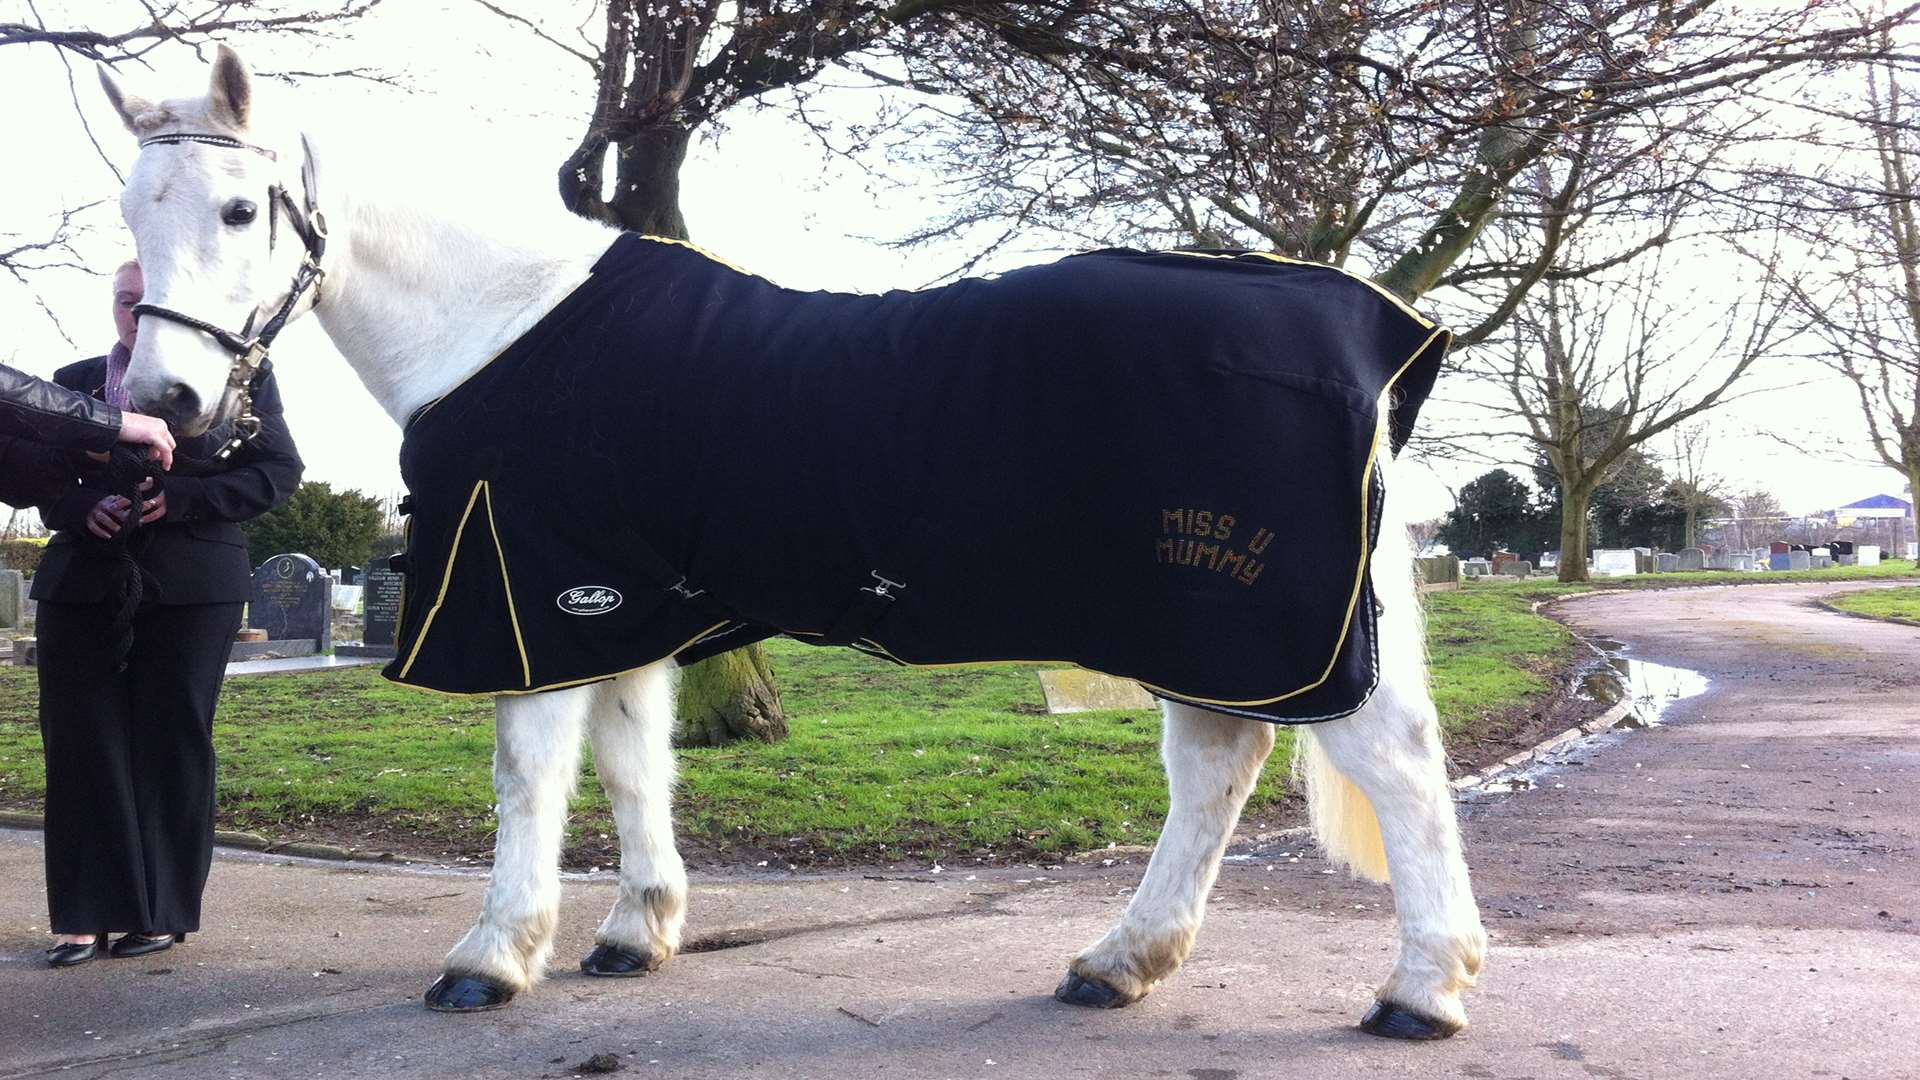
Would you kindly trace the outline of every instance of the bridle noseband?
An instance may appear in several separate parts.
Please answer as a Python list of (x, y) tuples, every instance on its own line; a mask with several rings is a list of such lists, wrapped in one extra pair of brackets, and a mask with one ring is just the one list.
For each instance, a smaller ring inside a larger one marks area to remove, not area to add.
[[(277, 241), (277, 220), (283, 208), (291, 229), (301, 238), (306, 252), (283, 302), (256, 334), (251, 334), (255, 314), (251, 314), (238, 335), (207, 321), (156, 304), (140, 303), (131, 308), (136, 316), (150, 315), (184, 325), (206, 334), (234, 357), (226, 385), (240, 395), (240, 411), (234, 422), (236, 434), (215, 456), (223, 458), (259, 433), (261, 421), (252, 411), (254, 391), (271, 371), (269, 347), (291, 317), (301, 298), (311, 289), (317, 306), (324, 272), (321, 263), (328, 237), (325, 219), (318, 208), (317, 180), (311, 148), (303, 133), (303, 205), (297, 204), (277, 182), (268, 187), (269, 249), (271, 253)], [(169, 133), (142, 140), (139, 146), (193, 143), (250, 151), (277, 161), (277, 152), (231, 137), (208, 133)]]

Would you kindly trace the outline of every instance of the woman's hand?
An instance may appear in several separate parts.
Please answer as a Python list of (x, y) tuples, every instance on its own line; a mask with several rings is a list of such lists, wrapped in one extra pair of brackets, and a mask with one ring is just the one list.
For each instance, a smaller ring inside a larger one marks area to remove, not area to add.
[(174, 436), (164, 421), (147, 415), (123, 411), (118, 438), (120, 442), (147, 446), (149, 459), (157, 462), (162, 470), (170, 470), (176, 444)]
[[(123, 497), (111, 495), (101, 499), (89, 512), (86, 521), (87, 528), (95, 536), (104, 540), (112, 539), (126, 523), (130, 502)], [(154, 522), (166, 515), (166, 499), (163, 491), (152, 499), (143, 501), (143, 512), (141, 520), (143, 524)], [(151, 489), (153, 482), (150, 478), (142, 484), (140, 490), (144, 492)]]

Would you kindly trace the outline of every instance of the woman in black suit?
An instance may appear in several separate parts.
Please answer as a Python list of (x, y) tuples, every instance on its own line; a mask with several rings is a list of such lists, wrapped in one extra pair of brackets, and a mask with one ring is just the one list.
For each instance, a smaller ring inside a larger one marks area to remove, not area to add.
[[(51, 928), (61, 938), (47, 958), (57, 968), (84, 962), (107, 950), (107, 933), (127, 932), (110, 946), (114, 956), (163, 950), (199, 927), (200, 901), (211, 858), (215, 793), (211, 727), (225, 666), (250, 588), (251, 566), (239, 523), (264, 513), (293, 494), (304, 469), (284, 420), (276, 382), (269, 376), (253, 395), (261, 430), (224, 460), (215, 456), (231, 433), (220, 429), (179, 442), (172, 471), (156, 476), (127, 552), (148, 575), (144, 599), (133, 618), (131, 648), (122, 655), (120, 628), (115, 626), (118, 554), (109, 545), (128, 517), (127, 500), (106, 489), (105, 470), (93, 470), (39, 509), (48, 526), (56, 529), (36, 573), (31, 594), (38, 602), (40, 716), (47, 762), (46, 861)], [(114, 353), (62, 368), (54, 378), (63, 387), (114, 400), (132, 336), (130, 320)]]

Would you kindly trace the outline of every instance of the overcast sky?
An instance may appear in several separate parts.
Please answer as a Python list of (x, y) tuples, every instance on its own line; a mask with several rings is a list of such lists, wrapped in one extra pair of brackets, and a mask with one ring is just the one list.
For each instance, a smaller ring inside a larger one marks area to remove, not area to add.
[[(401, 89), (350, 79), (309, 80), (268, 100), (296, 110), (326, 156), (331, 141), (380, 137), (409, 145), (407, 159), (396, 159), (394, 180), (444, 189), (456, 184), (503, 213), (518, 205), (557, 204), (553, 172), (574, 146), (591, 102), (592, 78), (584, 64), (505, 26), (473, 4), (429, 1), (383, 6), (332, 45), (275, 45), (242, 38), (233, 42), (259, 71), (374, 66), (402, 78)], [(845, 164), (827, 158), (813, 138), (775, 110), (730, 114), (722, 138), (697, 144), (683, 174), (685, 210), (694, 240), (722, 257), (792, 287), (871, 290), (924, 284), (963, 262), (972, 252), (955, 246), (902, 253), (878, 242), (919, 225), (932, 213), (931, 188), (882, 188)], [(1905, 486), (1896, 471), (1870, 463), (1858, 406), (1848, 383), (1821, 370), (1778, 365), (1764, 377), (1769, 384), (1802, 383), (1791, 390), (1752, 397), (1712, 413), (1711, 468), (1735, 490), (1770, 489), (1791, 512), (1812, 512)], [(5, 109), (0, 134), (10, 152), (0, 209), (0, 247), (46, 237), (61, 208), (101, 199), (79, 244), (89, 267), (104, 274), (132, 252), (113, 205), (119, 182), (90, 142), (69, 93), (67, 71), (52, 48), (11, 46), (0, 69), (0, 95), (27, 106)], [(312, 478), (385, 496), (398, 489), (398, 432), (309, 318), (284, 334), (274, 352), (292, 427)], [(60, 269), (31, 276), (30, 287), (0, 278), (0, 360), (38, 374), (107, 349), (112, 341), (106, 278)], [(1484, 463), (1444, 462), (1407, 469), (1400, 491), (1416, 517), (1437, 516), (1452, 504), (1450, 491), (1489, 467)], [(106, 154), (124, 172), (136, 149), (100, 93), (89, 66), (74, 62), (78, 102)], [(156, 71), (122, 70), (133, 91), (163, 98), (202, 88), (206, 71), (185, 49), (156, 52)], [(40, 4), (49, 24), (117, 30), (140, 20), (98, 13), (124, 4)], [(1065, 253), (1040, 236), (990, 264), (1000, 269)], [(1712, 287), (1710, 268), (1672, 286), (1675, 292)], [(31, 21), (20, 0), (0, 0), (5, 21)], [(1438, 406), (1428, 413), (1438, 425), (1473, 422)], [(39, 305), (43, 301), (74, 339), (69, 345)], [(840, 108), (870, 107), (849, 93)], [(1821, 449), (1809, 456), (1781, 441)], [(1517, 444), (1502, 455), (1525, 460)]]

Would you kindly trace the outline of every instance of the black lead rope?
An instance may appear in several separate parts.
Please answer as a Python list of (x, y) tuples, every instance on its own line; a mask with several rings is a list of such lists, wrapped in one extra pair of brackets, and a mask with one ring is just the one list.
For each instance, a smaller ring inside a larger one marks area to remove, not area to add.
[(117, 445), (111, 453), (107, 469), (107, 489), (130, 502), (127, 520), (111, 539), (103, 542), (97, 551), (106, 564), (104, 570), (109, 586), (104, 602), (110, 607), (112, 641), (110, 648), (115, 672), (125, 672), (134, 640), (134, 620), (143, 601), (158, 592), (158, 582), (134, 555), (134, 540), (140, 531), (145, 499), (149, 493), (141, 490), (143, 484), (156, 474), (142, 451)]

